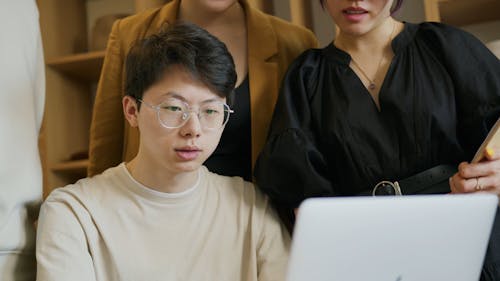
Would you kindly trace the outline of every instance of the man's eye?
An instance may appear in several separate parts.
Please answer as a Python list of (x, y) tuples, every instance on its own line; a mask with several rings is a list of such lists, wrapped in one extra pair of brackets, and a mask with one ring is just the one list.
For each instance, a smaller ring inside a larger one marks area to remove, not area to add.
[(207, 109), (203, 112), (205, 112), (205, 114), (210, 115), (214, 115), (218, 113), (218, 111), (214, 109)]
[(163, 106), (162, 109), (164, 109), (168, 111), (175, 112), (182, 111), (182, 108), (178, 106)]

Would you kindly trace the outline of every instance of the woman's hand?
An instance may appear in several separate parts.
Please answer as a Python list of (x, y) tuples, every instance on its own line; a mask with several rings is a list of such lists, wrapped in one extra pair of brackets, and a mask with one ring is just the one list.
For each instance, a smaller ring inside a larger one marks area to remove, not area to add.
[(458, 172), (449, 179), (450, 185), (451, 193), (464, 193), (483, 192), (494, 193), (500, 197), (500, 148), (496, 147), (494, 149), (488, 148), (485, 153), (486, 159), (483, 161), (478, 163), (472, 164), (465, 162), (460, 163), (458, 167)]

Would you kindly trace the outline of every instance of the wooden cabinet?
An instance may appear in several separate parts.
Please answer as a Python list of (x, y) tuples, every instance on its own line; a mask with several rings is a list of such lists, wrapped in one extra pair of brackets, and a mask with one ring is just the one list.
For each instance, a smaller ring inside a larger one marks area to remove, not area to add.
[[(93, 53), (85, 53), (87, 44), (86, 12), (85, 1), (79, 0), (68, 0), (64, 1), (52, 0), (39, 1), (40, 21), (46, 66), (46, 94), (44, 122), (44, 154), (45, 158), (44, 173), (44, 196), (54, 188), (68, 184), (84, 176), (86, 167), (84, 161), (88, 145), (90, 120), (92, 107), (92, 83), (96, 83), (105, 52)], [(79, 161), (74, 161), (77, 157)]]
[(88, 52), (89, 40), (89, 18), (96, 18), (89, 11), (89, 4), (107, 5), (108, 10), (116, 9), (118, 1), (122, 9), (116, 13), (123, 13), (123, 5), (129, 5), (132, 13), (137, 9), (151, 8), (155, 5), (161, 5), (164, 1), (158, 0), (100, 0), (99, 2), (82, 0), (40, 0), (38, 4), (40, 15), (40, 21), (46, 66), (46, 99), (42, 142), (40, 143), (44, 158), (44, 197), (54, 188), (66, 185), (86, 176), (86, 171), (88, 164), (88, 155), (89, 133), (95, 90), (99, 77), (105, 54), (104, 50)]
[(424, 0), (426, 19), (428, 21), (437, 21), (456, 26), (464, 26), (474, 24), (500, 20), (500, 0)]

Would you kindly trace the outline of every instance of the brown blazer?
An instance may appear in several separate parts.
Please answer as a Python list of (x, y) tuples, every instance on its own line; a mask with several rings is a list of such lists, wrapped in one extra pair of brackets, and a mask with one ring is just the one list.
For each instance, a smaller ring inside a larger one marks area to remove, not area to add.
[[(129, 161), (137, 154), (139, 142), (139, 134), (138, 130), (129, 126), (123, 116), (121, 99), (124, 95), (124, 61), (131, 44), (136, 40), (157, 32), (167, 22), (175, 22), (181, 0), (174, 0), (161, 8), (147, 11), (125, 18), (114, 23), (109, 39), (94, 106), (90, 135), (89, 160), (88, 175), (98, 174), (109, 168), (117, 165), (123, 161)], [(302, 27), (297, 26), (273, 16), (265, 14), (249, 5), (246, 0), (240, 0), (246, 13), (248, 33), (248, 68), (251, 110), (252, 158), (252, 166), (265, 143), (269, 125), (278, 94), (280, 83), (289, 64), (306, 49), (317, 47), (317, 40), (312, 32)]]

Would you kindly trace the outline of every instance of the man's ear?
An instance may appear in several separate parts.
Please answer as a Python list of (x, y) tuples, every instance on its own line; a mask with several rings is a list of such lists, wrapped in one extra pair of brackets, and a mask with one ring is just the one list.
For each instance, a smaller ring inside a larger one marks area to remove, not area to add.
[(125, 118), (127, 119), (131, 127), (137, 127), (138, 125), (138, 121), (137, 121), (139, 110), (138, 108), (136, 99), (130, 96), (124, 96), (122, 100), (123, 109)]

